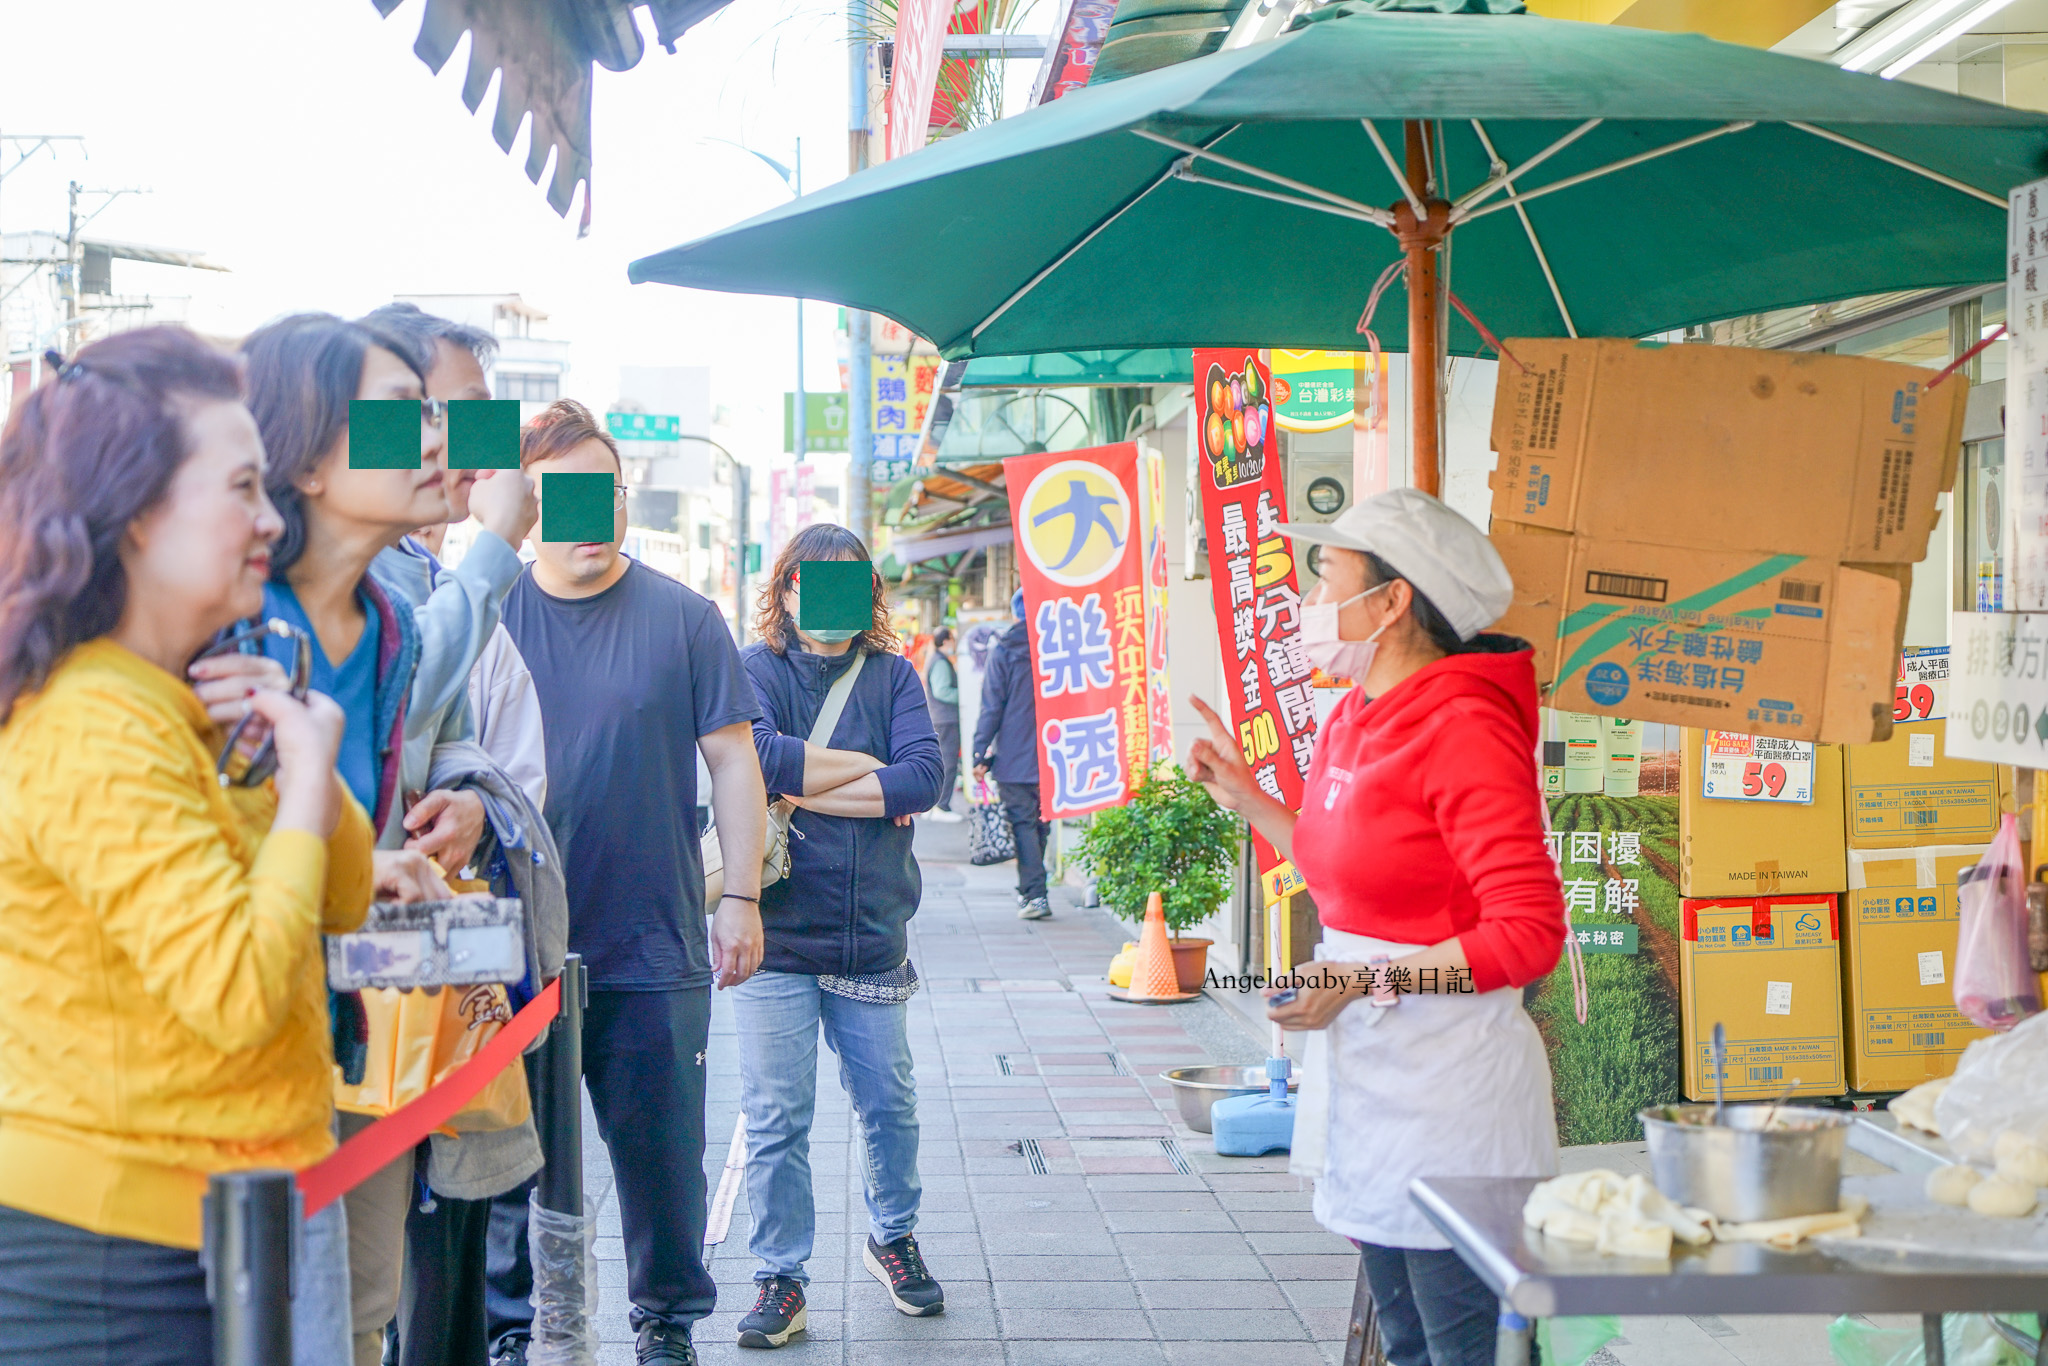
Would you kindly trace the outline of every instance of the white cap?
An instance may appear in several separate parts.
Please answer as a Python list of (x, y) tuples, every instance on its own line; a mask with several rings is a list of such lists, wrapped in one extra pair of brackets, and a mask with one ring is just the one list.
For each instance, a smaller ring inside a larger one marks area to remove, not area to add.
[(1419, 490), (1406, 488), (1381, 493), (1350, 507), (1329, 523), (1285, 523), (1276, 530), (1292, 538), (1376, 554), (1431, 601), (1461, 639), (1468, 640), (1499, 620), (1512, 603), (1513, 582), (1496, 549), (1477, 527), (1439, 500)]

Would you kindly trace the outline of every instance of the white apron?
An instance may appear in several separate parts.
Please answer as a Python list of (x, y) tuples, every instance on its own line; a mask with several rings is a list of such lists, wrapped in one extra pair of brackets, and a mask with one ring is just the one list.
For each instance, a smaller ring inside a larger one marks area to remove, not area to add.
[[(1380, 1010), (1361, 999), (1351, 1002), (1325, 1031), (1310, 1032), (1300, 1087), (1290, 1171), (1317, 1178), (1313, 1210), (1318, 1223), (1341, 1235), (1386, 1247), (1446, 1250), (1450, 1245), (1410, 1200), (1407, 1186), (1418, 1176), (1551, 1176), (1557, 1173), (1557, 1142), (1550, 1070), (1540, 1034), (1523, 1008), (1520, 988), (1505, 988), (1477, 995), (1407, 994), (1396, 1007)], [(1316, 959), (1363, 963), (1380, 954), (1396, 959), (1420, 948), (1324, 928)]]

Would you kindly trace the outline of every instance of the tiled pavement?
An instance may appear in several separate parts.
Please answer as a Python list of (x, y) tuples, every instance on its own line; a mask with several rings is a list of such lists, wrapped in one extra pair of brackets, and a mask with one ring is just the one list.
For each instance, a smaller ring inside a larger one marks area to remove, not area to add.
[[(912, 956), (926, 985), (909, 1006), (920, 1110), (924, 1194), (918, 1240), (948, 1295), (945, 1315), (920, 1321), (897, 1314), (860, 1262), (866, 1226), (850, 1105), (824, 1050), (811, 1152), (819, 1222), (807, 1330), (773, 1357), (779, 1363), (1009, 1362), (1012, 1366), (1202, 1366), (1254, 1359), (1263, 1366), (1340, 1362), (1357, 1257), (1347, 1242), (1313, 1223), (1308, 1184), (1285, 1173), (1285, 1159), (1223, 1159), (1179, 1121), (1160, 1070), (1193, 1063), (1255, 1061), (1265, 1050), (1228, 1008), (1207, 1000), (1174, 1007), (1136, 1007), (1109, 999), (1101, 975), (1125, 928), (1056, 888), (1052, 921), (1017, 921), (1009, 865), (979, 870), (965, 864), (962, 828), (920, 824), (925, 900), (911, 927)], [(1828, 1361), (1825, 1317), (1634, 1319), (1594, 1366), (1820, 1366)], [(599, 1211), (600, 1363), (632, 1363), (623, 1251), (606, 1153), (586, 1112), (587, 1190)], [(724, 1240), (711, 1251), (720, 1307), (694, 1334), (706, 1362), (764, 1361), (768, 1354), (736, 1347), (734, 1323), (753, 1301), (744, 1190)], [(706, 1165), (715, 1191), (739, 1110), (731, 1011), (714, 1002)], [(1566, 1167), (1640, 1165), (1640, 1144), (1570, 1151)]]

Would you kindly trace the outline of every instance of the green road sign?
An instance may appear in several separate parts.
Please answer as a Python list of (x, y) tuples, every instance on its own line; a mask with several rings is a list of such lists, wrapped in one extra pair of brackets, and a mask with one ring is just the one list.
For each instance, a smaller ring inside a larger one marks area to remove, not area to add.
[[(806, 391), (806, 452), (846, 452), (849, 448), (848, 435), (850, 420), (846, 394)], [(784, 391), (784, 449), (794, 451), (794, 392)]]
[(617, 440), (677, 441), (681, 439), (680, 418), (676, 415), (629, 413), (607, 413), (606, 420), (609, 433)]

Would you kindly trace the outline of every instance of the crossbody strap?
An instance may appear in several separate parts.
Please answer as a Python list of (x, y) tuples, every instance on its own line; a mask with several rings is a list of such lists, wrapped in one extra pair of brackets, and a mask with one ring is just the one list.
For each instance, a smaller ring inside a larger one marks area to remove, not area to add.
[(831, 686), (809, 738), (809, 742), (830, 748), (830, 741), (847, 703), (855, 681), (864, 665), (866, 656), (857, 642), (853, 647), (856, 652), (854, 661)]

